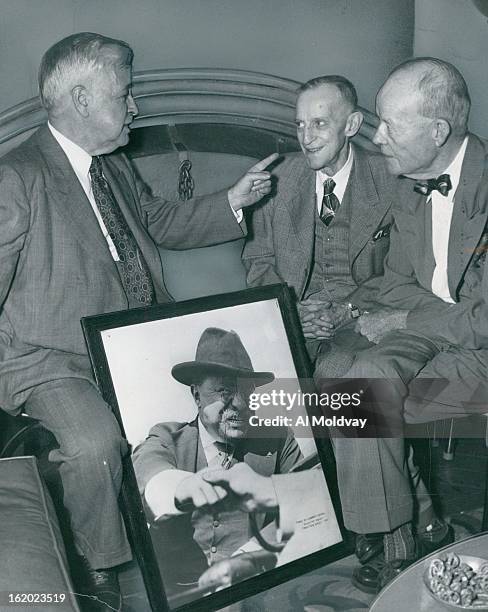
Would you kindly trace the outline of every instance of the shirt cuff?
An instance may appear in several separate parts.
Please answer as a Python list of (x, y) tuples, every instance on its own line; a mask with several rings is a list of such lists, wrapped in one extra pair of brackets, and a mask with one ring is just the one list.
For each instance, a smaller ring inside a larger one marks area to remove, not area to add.
[(262, 547), (254, 537), (242, 545), (236, 550), (232, 554), (231, 556), (235, 556), (240, 554), (258, 551), (264, 550)]
[(158, 473), (149, 480), (144, 491), (144, 495), (146, 503), (154, 516), (154, 520), (164, 519), (183, 514), (175, 505), (175, 493), (180, 483), (193, 473), (176, 469), (169, 469)]
[(234, 216), (239, 224), (242, 222), (243, 218), (243, 214), (242, 209), (240, 209), (237, 211), (235, 211), (229, 202), (229, 205), (231, 209)]

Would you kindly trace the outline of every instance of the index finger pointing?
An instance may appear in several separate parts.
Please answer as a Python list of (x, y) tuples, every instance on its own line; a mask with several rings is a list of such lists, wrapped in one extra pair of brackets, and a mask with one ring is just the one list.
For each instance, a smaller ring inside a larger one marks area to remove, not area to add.
[(279, 153), (273, 153), (264, 159), (258, 162), (253, 166), (249, 169), (249, 172), (259, 172), (263, 170), (269, 165), (273, 162), (279, 157)]

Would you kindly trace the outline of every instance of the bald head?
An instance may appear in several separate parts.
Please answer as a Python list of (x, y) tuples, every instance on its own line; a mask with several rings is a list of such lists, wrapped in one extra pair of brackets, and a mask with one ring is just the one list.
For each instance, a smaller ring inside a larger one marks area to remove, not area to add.
[(391, 173), (418, 179), (429, 178), (442, 173), (449, 165), (456, 155), (467, 132), (467, 124), (470, 106), (469, 94), (464, 79), (457, 69), (449, 63), (433, 58), (416, 58), (403, 63), (393, 70), (378, 93), (376, 101), (376, 109), (380, 122), (373, 140), (380, 148), (386, 159), (387, 167)]
[(390, 74), (386, 82), (380, 90), (379, 95), (394, 88), (417, 93), (419, 105), (419, 112), (422, 116), (432, 119), (442, 118), (448, 122), (453, 133), (457, 136), (463, 137), (466, 133), (471, 102), (467, 86), (463, 77), (456, 67), (449, 63), (435, 58), (423, 57), (409, 60), (396, 67)]

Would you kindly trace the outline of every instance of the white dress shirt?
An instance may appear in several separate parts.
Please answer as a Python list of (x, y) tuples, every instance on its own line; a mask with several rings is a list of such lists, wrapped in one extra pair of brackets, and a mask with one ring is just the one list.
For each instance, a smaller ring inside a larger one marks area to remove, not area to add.
[(466, 137), (461, 146), (455, 158), (442, 174), (449, 174), (452, 187), (448, 194), (444, 196), (436, 190), (431, 192), (430, 198), (432, 210), (432, 242), (435, 265), (432, 281), (432, 292), (446, 302), (451, 303), (455, 302), (450, 294), (448, 284), (448, 251), (450, 228), (456, 192), (459, 184), (462, 166), (467, 145), (468, 137)]
[(92, 156), (57, 130), (48, 122), (48, 126), (53, 136), (61, 147), (66, 155), (89, 201), (108, 246), (114, 261), (119, 261), (119, 257), (115, 245), (110, 237), (102, 218), (94, 197), (89, 172), (92, 160)]
[(348, 159), (342, 168), (334, 175), (330, 176), (321, 170), (316, 171), (316, 188), (315, 186), (316, 195), (317, 209), (319, 213), (321, 212), (324, 187), (324, 182), (331, 177), (335, 183), (334, 191), (333, 192), (341, 204), (347, 186), (354, 159), (353, 150), (351, 146), (349, 145)]

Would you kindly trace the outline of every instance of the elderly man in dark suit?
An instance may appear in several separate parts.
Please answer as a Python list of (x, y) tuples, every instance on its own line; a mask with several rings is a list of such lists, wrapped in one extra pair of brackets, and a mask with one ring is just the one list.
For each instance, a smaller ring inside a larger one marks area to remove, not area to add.
[(195, 360), (175, 365), (171, 373), (177, 381), (189, 386), (198, 411), (198, 417), (192, 422), (172, 422), (160, 423), (152, 427), (146, 440), (134, 451), (133, 462), (140, 489), (151, 525), (151, 535), (168, 593), (173, 594), (198, 584), (199, 578), (207, 568), (239, 551), (252, 535), (247, 514), (226, 502), (224, 489), (210, 485), (205, 480), (205, 475), (217, 468), (230, 468), (239, 462), (244, 462), (258, 474), (265, 476), (288, 472), (303, 456), (291, 431), (286, 428), (269, 428), (269, 437), (265, 428), (251, 434), (249, 423), (249, 398), (255, 387), (271, 382), (274, 377), (272, 373), (254, 371), (250, 358), (238, 335), (218, 328), (206, 328), (198, 341)]
[(342, 76), (329, 75), (312, 79), (299, 88), (296, 107), (297, 134), (303, 153), (287, 155), (276, 170), (277, 188), (274, 197), (254, 210), (250, 232), (243, 251), (243, 262), (247, 270), (247, 282), (250, 287), (284, 281), (293, 288), (299, 301), (299, 312), (309, 351), (316, 364), (315, 378), (339, 377), (350, 367), (355, 353), (369, 344), (365, 337), (355, 332), (355, 321), (362, 311), (374, 309), (379, 280), (383, 272), (383, 260), (388, 250), (391, 219), (390, 209), (395, 197), (395, 179), (387, 173), (383, 156), (352, 144), (350, 140), (360, 129), (363, 118), (357, 107), (357, 96), (354, 86)]
[[(488, 359), (488, 275), (486, 261), (488, 206), (488, 148), (485, 142), (467, 131), (470, 100), (465, 80), (454, 66), (435, 58), (419, 58), (405, 62), (392, 72), (377, 95), (377, 111), (381, 121), (373, 141), (380, 146), (390, 172), (403, 177), (399, 182), (399, 195), (393, 209), (395, 225), (378, 300), (392, 309), (391, 317), (366, 314), (358, 322), (359, 331), (377, 345), (360, 353), (346, 378), (387, 379), (387, 384), (377, 388), (375, 408), (381, 428), (398, 438), (342, 440), (336, 448), (342, 500), (345, 520), (360, 532), (384, 532), (385, 562), (383, 567), (365, 566), (354, 574), (359, 585), (381, 587), (416, 556), (411, 534), (412, 504), (405, 466), (404, 446), (401, 438), (404, 408), (409, 419), (432, 419), (455, 413), (485, 411), (488, 398), (486, 379)], [(443, 378), (447, 385), (439, 392), (422, 397), (421, 382)], [(357, 501), (366, 498), (372, 501), (366, 511)]]
[(68, 511), (78, 552), (83, 555), (87, 580), (112, 611), (121, 605), (114, 572), (104, 571), (132, 558), (117, 503), (121, 479), (121, 451), (125, 448), (113, 415), (95, 387), (79, 321), (84, 316), (172, 300), (164, 285), (157, 245), (178, 249), (198, 247), (243, 236), (238, 220), (241, 208), (254, 203), (270, 190), (269, 173), (263, 172), (266, 162), (257, 164), (229, 190), (180, 204), (153, 198), (123, 154), (110, 154), (128, 142), (130, 125), (138, 110), (131, 91), (133, 52), (126, 43), (88, 32), (70, 36), (51, 47), (42, 58), (39, 74), (41, 98), (50, 122), (0, 161), (0, 407), (15, 413), (21, 407), (54, 434), (60, 447), (51, 453), (51, 461), (58, 463), (64, 492), (64, 505)]

